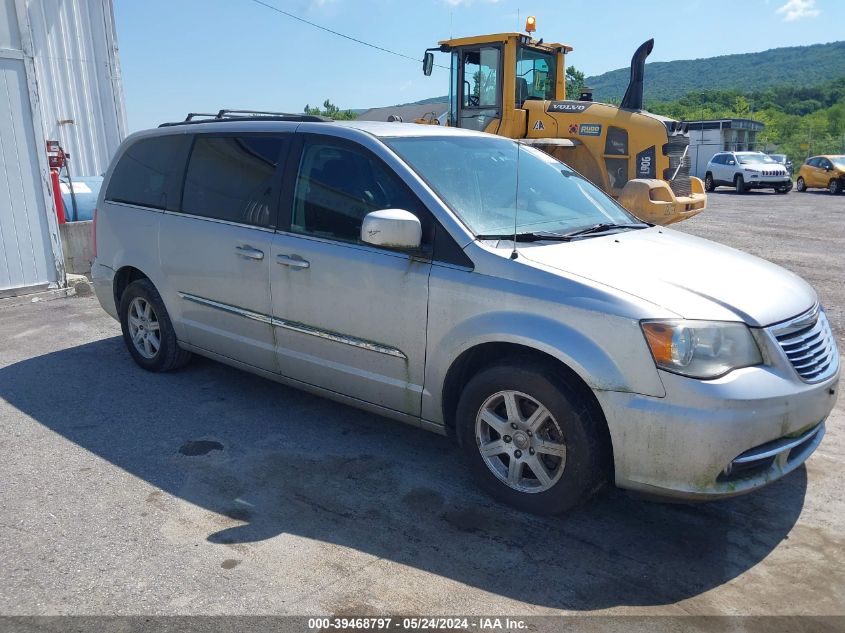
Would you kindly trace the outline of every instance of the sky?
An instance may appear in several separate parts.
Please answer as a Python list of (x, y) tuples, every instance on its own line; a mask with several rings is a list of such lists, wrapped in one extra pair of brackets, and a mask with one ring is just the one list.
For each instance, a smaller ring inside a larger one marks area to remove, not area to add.
[[(447, 94), (448, 71), (437, 67), (429, 78), (422, 75), (420, 60), (425, 49), (437, 45), (438, 40), (454, 37), (523, 30), (526, 15), (536, 15), (538, 37), (575, 46), (567, 61), (589, 76), (627, 66), (637, 45), (654, 36), (656, 43), (649, 61), (670, 61), (845, 40), (845, 0), (534, 0), (274, 0), (113, 0), (129, 128), (131, 132), (182, 118), (190, 111), (216, 111), (222, 108), (301, 112), (306, 104), (319, 106), (327, 98), (343, 109), (385, 106)], [(413, 58), (408, 59), (370, 48), (297, 21), (262, 5), (270, 5), (333, 30)], [(435, 63), (448, 66), (448, 55), (436, 54)]]

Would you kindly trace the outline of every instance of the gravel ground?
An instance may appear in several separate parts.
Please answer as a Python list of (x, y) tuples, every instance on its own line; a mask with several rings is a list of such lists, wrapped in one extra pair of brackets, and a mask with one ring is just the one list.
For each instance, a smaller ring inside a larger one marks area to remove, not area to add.
[[(0, 307), (0, 614), (499, 614), (592, 613), (672, 615), (699, 614), (845, 614), (845, 503), (841, 475), (845, 461), (844, 398), (830, 417), (827, 437), (809, 463), (783, 480), (748, 497), (700, 505), (664, 505), (637, 500), (613, 488), (565, 517), (537, 519), (495, 504), (475, 489), (457, 451), (446, 439), (299, 392), (204, 359), (170, 375), (152, 375), (137, 369), (124, 349), (117, 326), (89, 296)], [(845, 195), (750, 193), (741, 197), (726, 191), (713, 193), (708, 211), (677, 228), (758, 254), (797, 272), (819, 289), (841, 347), (845, 350)]]

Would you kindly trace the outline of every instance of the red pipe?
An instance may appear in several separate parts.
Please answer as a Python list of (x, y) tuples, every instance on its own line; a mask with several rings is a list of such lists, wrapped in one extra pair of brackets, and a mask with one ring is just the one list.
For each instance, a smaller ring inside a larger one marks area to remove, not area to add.
[(63, 199), (62, 200), (61, 189), (59, 179), (59, 171), (56, 169), (50, 169), (53, 192), (55, 203), (57, 219), (59, 224), (63, 224), (66, 222)]

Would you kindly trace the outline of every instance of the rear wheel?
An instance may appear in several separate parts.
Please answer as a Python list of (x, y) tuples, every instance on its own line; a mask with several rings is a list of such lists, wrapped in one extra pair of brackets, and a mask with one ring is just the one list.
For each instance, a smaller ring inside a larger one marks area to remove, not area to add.
[(548, 368), (518, 361), (485, 369), (472, 378), (464, 389), (458, 405), (457, 418), (459, 438), (474, 475), (481, 487), (494, 497), (522, 510), (538, 514), (554, 514), (566, 511), (598, 489), (603, 481), (607, 459), (598, 429), (602, 423), (585, 398)]
[(803, 177), (799, 177), (796, 182), (796, 187), (797, 191), (801, 192), (805, 192), (807, 188), (804, 180)]
[(738, 194), (743, 194), (747, 191), (743, 176), (737, 175), (734, 182), (735, 188), (735, 192)]
[(713, 192), (716, 187), (711, 173), (708, 172), (705, 177), (705, 190), (708, 192)]
[(135, 362), (146, 370), (156, 372), (168, 371), (186, 364), (192, 355), (179, 347), (171, 321), (160, 295), (153, 284), (147, 279), (140, 279), (129, 284), (121, 297), (119, 311), (124, 341)]
[(832, 179), (829, 184), (828, 189), (830, 193), (835, 195), (842, 192), (843, 188), (842, 180), (836, 179)]

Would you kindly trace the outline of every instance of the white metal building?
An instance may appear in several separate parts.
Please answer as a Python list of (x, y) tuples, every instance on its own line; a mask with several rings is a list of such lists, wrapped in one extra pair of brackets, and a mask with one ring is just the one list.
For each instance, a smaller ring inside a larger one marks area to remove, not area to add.
[(111, 0), (0, 0), (0, 298), (65, 284), (64, 264), (46, 153), (46, 140), (58, 140), (70, 157), (71, 175), (97, 175), (103, 172), (126, 131), (125, 112)]
[(424, 118), (429, 119), (434, 118), (438, 120), (440, 124), (445, 125), (448, 117), (448, 102), (436, 102), (420, 105), (391, 106), (387, 107), (372, 108), (360, 114), (356, 120), (369, 121), (395, 121), (400, 120), (404, 122), (412, 122), (419, 118)]
[(757, 134), (764, 129), (764, 124), (750, 119), (735, 118), (728, 119), (689, 121), (689, 136), (690, 140), (689, 153), (691, 164), (690, 174), (703, 179), (708, 161), (717, 153), (724, 151), (748, 151), (757, 150), (760, 145), (757, 140)]

